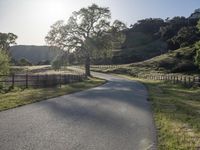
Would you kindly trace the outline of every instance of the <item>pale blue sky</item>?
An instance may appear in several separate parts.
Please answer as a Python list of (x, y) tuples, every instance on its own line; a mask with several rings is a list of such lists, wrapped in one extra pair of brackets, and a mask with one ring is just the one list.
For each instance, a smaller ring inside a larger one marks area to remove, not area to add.
[(45, 45), (44, 38), (49, 30), (51, 25), (56, 21), (62, 19), (66, 20), (70, 16), (72, 12), (78, 10), (82, 7), (85, 7), (94, 3), (95, 3), (101, 6), (105, 6), (110, 7), (112, 14), (112, 19), (118, 19), (124, 22), (128, 25), (135, 23), (137, 20), (152, 17), (152, 18), (159, 17), (164, 19), (168, 17), (179, 16), (184, 16), (188, 17), (195, 9), (200, 8), (200, 0), (0, 0), (0, 32), (12, 32), (19, 36), (18, 37), (17, 44), (34, 45)]

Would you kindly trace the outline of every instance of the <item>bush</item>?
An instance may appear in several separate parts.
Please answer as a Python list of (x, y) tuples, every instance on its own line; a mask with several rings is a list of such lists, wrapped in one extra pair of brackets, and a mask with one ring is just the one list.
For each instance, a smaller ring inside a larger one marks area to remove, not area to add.
[(177, 63), (176, 60), (170, 60), (166, 59), (168, 60), (163, 60), (159, 62), (158, 61), (158, 66), (156, 67), (160, 68), (163, 68), (169, 70), (171, 70), (175, 65)]
[(6, 52), (4, 52), (4, 51), (0, 49), (0, 75), (4, 75), (9, 73), (9, 68), (10, 64), (9, 66), (10, 59)]
[(181, 52), (177, 52), (176, 54), (175, 52), (175, 57), (180, 59), (182, 56), (180, 53)]
[(27, 60), (28, 59), (23, 58), (19, 60), (18, 65), (21, 66), (32, 66), (32, 63)]
[(54, 70), (59, 70), (61, 68), (62, 64), (61, 60), (57, 59), (56, 59), (52, 61), (51, 65)]
[(175, 73), (182, 72), (194, 71), (198, 69), (192, 61), (185, 61), (178, 64), (178, 65), (173, 68), (171, 72)]
[(200, 68), (200, 41), (195, 44), (196, 52), (195, 60), (195, 64)]
[(45, 61), (40, 61), (36, 64), (39, 65), (50, 65), (50, 61), (48, 60), (43, 60)]

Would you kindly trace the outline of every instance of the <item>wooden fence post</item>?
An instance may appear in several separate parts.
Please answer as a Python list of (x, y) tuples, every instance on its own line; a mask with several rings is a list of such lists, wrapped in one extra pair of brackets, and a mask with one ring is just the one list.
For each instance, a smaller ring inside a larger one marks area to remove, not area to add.
[(26, 72), (26, 88), (28, 88), (28, 74)]
[(181, 74), (180, 81), (182, 83), (183, 83), (183, 79)]
[(192, 82), (193, 86), (195, 83), (195, 76), (193, 76), (193, 82), (192, 80), (193, 84)]
[(62, 83), (61, 84), (62, 80), (62, 75), (60, 73), (59, 84), (61, 89), (61, 85)]
[(173, 83), (174, 85), (176, 81), (174, 80), (176, 80), (174, 74), (173, 77)]
[(185, 75), (184, 77), (184, 84), (186, 85), (187, 84), (186, 77)]
[(40, 85), (40, 78), (38, 73), (37, 76), (37, 82), (35, 83), (39, 84), (35, 86), (39, 87)]
[(189, 75), (189, 86), (191, 83), (191, 79)]
[(12, 77), (12, 88), (14, 88), (15, 82), (15, 74), (13, 72)]

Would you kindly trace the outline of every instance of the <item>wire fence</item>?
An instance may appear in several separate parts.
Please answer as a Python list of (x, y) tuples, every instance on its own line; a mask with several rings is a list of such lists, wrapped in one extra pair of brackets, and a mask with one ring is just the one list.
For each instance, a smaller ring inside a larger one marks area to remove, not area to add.
[(81, 81), (87, 78), (85, 74), (13, 74), (11, 75), (0, 75), (0, 84), (2, 88), (5, 87), (13, 87), (17, 86), (26, 88), (33, 87), (46, 87), (61, 86), (62, 84), (66, 84)]

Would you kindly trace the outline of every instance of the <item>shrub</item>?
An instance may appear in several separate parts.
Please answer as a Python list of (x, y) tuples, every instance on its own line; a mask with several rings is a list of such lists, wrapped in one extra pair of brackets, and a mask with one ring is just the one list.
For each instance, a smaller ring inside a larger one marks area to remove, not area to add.
[(179, 53), (181, 52), (177, 52), (176, 54), (175, 52), (175, 57), (177, 58), (181, 58), (183, 56)]
[(0, 75), (4, 75), (9, 73), (9, 65), (10, 59), (6, 52), (4, 52), (4, 51), (0, 49)]
[(198, 69), (192, 61), (186, 61), (182, 62), (177, 65), (173, 68), (171, 72), (175, 73), (182, 72), (194, 71)]
[(23, 58), (19, 60), (18, 65), (21, 66), (32, 66), (32, 63), (27, 60), (28, 59)]
[(61, 60), (57, 59), (56, 59), (52, 61), (51, 65), (54, 70), (59, 70), (61, 68), (62, 64)]
[(195, 46), (196, 50), (195, 63), (200, 69), (200, 41), (198, 42), (197, 42)]
[(159, 62), (157, 67), (160, 68), (164, 68), (168, 70), (170, 70), (174, 67), (176, 63), (175, 60), (170, 60), (166, 59), (168, 60), (163, 60)]

